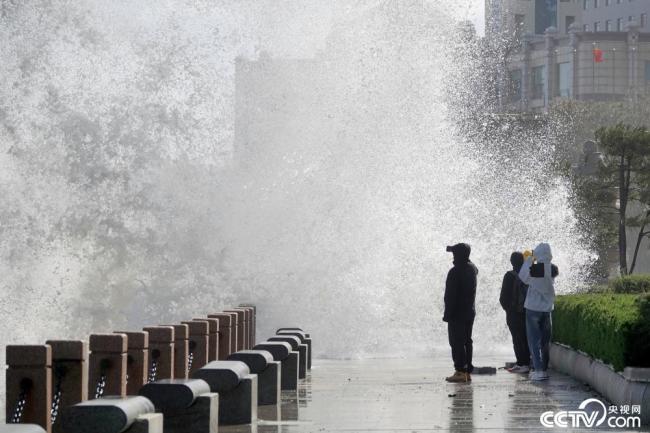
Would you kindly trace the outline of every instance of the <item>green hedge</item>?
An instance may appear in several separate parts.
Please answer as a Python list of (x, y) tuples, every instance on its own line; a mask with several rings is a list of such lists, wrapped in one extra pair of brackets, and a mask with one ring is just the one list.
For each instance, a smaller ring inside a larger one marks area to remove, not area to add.
[(612, 364), (617, 371), (621, 371), (625, 366), (650, 367), (650, 305), (650, 295), (600, 293), (602, 294), (585, 294), (558, 296), (552, 318), (553, 322), (553, 341), (571, 346), (607, 363)]
[(637, 274), (629, 276), (618, 277), (609, 281), (605, 284), (595, 285), (587, 289), (586, 293), (620, 293), (637, 294), (650, 293), (650, 275), (646, 274)]
[(609, 282), (608, 286), (611, 291), (615, 293), (650, 293), (650, 275), (633, 275), (616, 278)]

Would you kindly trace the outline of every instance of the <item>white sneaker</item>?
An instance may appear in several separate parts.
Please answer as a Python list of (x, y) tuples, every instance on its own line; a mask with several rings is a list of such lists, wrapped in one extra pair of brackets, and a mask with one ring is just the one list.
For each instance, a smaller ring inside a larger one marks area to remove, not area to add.
[(520, 373), (525, 374), (530, 372), (530, 368), (528, 366), (522, 365), (524, 366), (518, 366), (518, 365), (509, 370), (509, 371), (513, 373)]
[(549, 378), (548, 374), (544, 371), (534, 371), (530, 376), (530, 380), (533, 381), (541, 381), (548, 380)]

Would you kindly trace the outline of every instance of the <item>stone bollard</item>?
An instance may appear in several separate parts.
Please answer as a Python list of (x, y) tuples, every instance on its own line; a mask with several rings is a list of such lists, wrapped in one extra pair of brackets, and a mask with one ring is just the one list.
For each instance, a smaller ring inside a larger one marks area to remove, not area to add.
[(152, 326), (143, 328), (149, 335), (149, 359), (147, 369), (147, 383), (162, 379), (170, 379), (174, 377), (174, 344), (175, 336), (173, 326)]
[(127, 347), (127, 395), (138, 395), (139, 389), (147, 383), (148, 376), (149, 354), (149, 337), (147, 332), (128, 332), (116, 331), (117, 334), (122, 334), (126, 335), (128, 340)]
[(89, 345), (90, 354), (89, 359), (89, 389), (88, 394), (91, 399), (96, 399), (108, 395), (126, 397), (126, 380), (128, 337), (123, 334), (91, 334)]
[(174, 379), (187, 379), (188, 369), (189, 345), (189, 326), (185, 324), (178, 324), (174, 325), (160, 325), (163, 326), (170, 326), (174, 328)]
[(228, 360), (244, 362), (248, 366), (251, 373), (258, 375), (258, 405), (276, 405), (280, 402), (281, 382), (281, 363), (275, 360), (270, 352), (263, 350), (247, 350), (237, 352), (229, 356)]
[(188, 377), (192, 377), (192, 373), (193, 373), (208, 363), (208, 349), (209, 335), (208, 330), (209, 324), (206, 322), (190, 321), (186, 321), (181, 323), (188, 325), (189, 331), (189, 340), (188, 371)]
[(254, 309), (251, 307), (238, 307), (238, 309), (243, 309), (245, 312), (245, 318), (246, 330), (245, 328), (246, 336), (246, 350), (252, 349), (254, 345), (253, 334), (253, 321)]
[(208, 362), (218, 360), (219, 356), (219, 320), (215, 318), (195, 318), (194, 321), (200, 321), (209, 323), (208, 330), (209, 335), (208, 350)]
[(251, 346), (254, 346), (256, 343), (256, 306), (252, 304), (240, 304), (240, 307), (245, 307), (252, 308), (252, 312), (251, 331)]
[(248, 344), (247, 331), (247, 315), (245, 310), (237, 308), (233, 308), (229, 310), (224, 311), (228, 313), (233, 313), (233, 312), (237, 314), (237, 331), (238, 335), (237, 346), (237, 351), (246, 349)]
[(163, 415), (154, 413), (155, 408), (151, 402), (144, 397), (139, 396), (123, 398), (112, 396), (88, 401), (66, 408), (62, 415), (62, 425), (66, 433), (163, 433)]
[(312, 341), (310, 334), (305, 334), (305, 343), (306, 343), (308, 347), (307, 368), (309, 370), (311, 370), (312, 366), (312, 356), (313, 352)]
[(289, 343), (276, 341), (274, 342), (265, 342), (258, 344), (254, 347), (254, 350), (264, 350), (269, 352), (273, 356), (274, 360), (281, 362), (281, 390), (297, 390), (299, 378), (299, 353), (294, 351)]
[(53, 395), (51, 417), (52, 429), (54, 433), (63, 433), (60, 427), (61, 423), (57, 421), (61, 411), (65, 408), (84, 401), (88, 400), (88, 370), (87, 366), (88, 352), (88, 343), (81, 341), (49, 340), (45, 343), (52, 347), (52, 361)]
[(233, 316), (229, 313), (219, 313), (217, 314), (212, 314), (208, 315), (208, 318), (217, 319), (219, 322), (219, 343), (218, 360), (226, 360), (230, 354), (233, 353), (231, 346), (233, 341), (232, 330), (233, 332), (232, 324)]
[(45, 433), (45, 430), (39, 426), (35, 424), (0, 424), (0, 433)]
[(240, 304), (239, 308), (240, 307), (248, 308), (251, 310), (250, 325), (250, 333), (249, 331), (250, 338), (250, 342), (249, 346), (250, 350), (256, 343), (256, 306), (251, 304)]
[(312, 339), (310, 336), (310, 334), (305, 334), (308, 347), (309, 351), (308, 362), (308, 369), (311, 370), (312, 364), (313, 348), (312, 343)]
[(243, 308), (235, 308), (232, 310), (240, 311), (244, 314), (241, 316), (243, 320), (242, 330), (243, 334), (243, 346), (241, 350), (247, 350), (249, 347), (250, 340), (249, 329), (249, 317), (250, 315), (247, 309)]
[(222, 313), (230, 316), (231, 330), (230, 328), (231, 336), (230, 353), (233, 353), (237, 351), (238, 331), (238, 319), (239, 315), (234, 312), (227, 313)]
[(292, 346), (292, 350), (299, 352), (299, 378), (302, 379), (306, 378), (307, 364), (307, 353), (308, 349), (306, 344), (301, 344), (300, 340), (298, 337), (287, 335), (276, 335), (276, 336), (269, 338), (268, 341), (276, 341), (287, 342)]
[(236, 326), (237, 338), (236, 350), (234, 351), (244, 350), (245, 342), (244, 328), (245, 316), (245, 311), (241, 310), (232, 309), (230, 310), (226, 310), (223, 312), (229, 313), (233, 313), (237, 314)]
[(164, 417), (164, 433), (217, 433), (219, 416), (219, 394), (211, 393), (209, 385), (205, 381), (198, 379), (166, 379), (145, 385), (140, 392), (142, 396), (147, 397), (154, 405), (157, 411), (162, 413)]
[(312, 350), (312, 339), (305, 333), (301, 331), (285, 330), (279, 329), (276, 333), (276, 335), (289, 335), (298, 337), (301, 341), (301, 343), (307, 345), (307, 370), (311, 370)]
[(48, 345), (8, 345), (6, 349), (6, 362), (8, 367), (6, 373), (6, 419), (8, 423), (16, 423), (35, 424), (41, 427), (49, 433), (51, 432), (52, 379), (52, 348)]
[(211, 391), (219, 394), (219, 423), (224, 425), (245, 424), (255, 423), (257, 419), (257, 376), (252, 374), (245, 363), (237, 361), (213, 361), (193, 373), (193, 378), (205, 380), (209, 385)]

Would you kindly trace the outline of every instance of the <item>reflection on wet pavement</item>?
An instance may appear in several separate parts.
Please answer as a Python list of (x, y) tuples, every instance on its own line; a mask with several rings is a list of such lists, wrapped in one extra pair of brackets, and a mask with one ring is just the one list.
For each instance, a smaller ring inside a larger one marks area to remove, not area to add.
[[(283, 391), (281, 407), (264, 405), (258, 409), (259, 422), (253, 426), (220, 427), (219, 432), (240, 433), (372, 432), (410, 432), (451, 431), (455, 432), (550, 431), (541, 426), (539, 418), (543, 412), (551, 410), (575, 410), (583, 400), (599, 395), (567, 376), (552, 372), (549, 382), (537, 383), (530, 382), (525, 375), (518, 375), (499, 370), (495, 376), (473, 376), (472, 384), (448, 384), (443, 378), (451, 373), (448, 360), (418, 359), (414, 360), (382, 359), (374, 360), (316, 361), (307, 379), (302, 381), (297, 392)], [(501, 366), (504, 360), (481, 360), (484, 365)]]

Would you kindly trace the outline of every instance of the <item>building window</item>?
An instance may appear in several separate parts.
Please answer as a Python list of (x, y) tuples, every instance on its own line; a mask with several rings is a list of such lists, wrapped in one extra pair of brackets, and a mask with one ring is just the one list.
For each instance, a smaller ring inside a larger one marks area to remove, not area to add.
[(565, 32), (568, 33), (569, 33), (571, 25), (573, 25), (575, 22), (575, 16), (566, 16), (565, 19)]
[(533, 67), (532, 72), (531, 82), (532, 86), (532, 99), (539, 99), (543, 98), (544, 94), (544, 90), (546, 79), (546, 70), (544, 66)]
[(611, 0), (606, 0), (606, 6), (610, 6), (611, 4)]
[(572, 91), (572, 72), (571, 65), (568, 61), (564, 63), (559, 63), (557, 66), (557, 84), (556, 95), (561, 97), (570, 98)]
[(589, 25), (585, 24), (584, 26), (583, 24), (583, 31), (585, 32), (589, 32)]
[(557, 0), (535, 0), (535, 34), (544, 34), (547, 28), (553, 27), (557, 28)]
[(645, 27), (647, 23), (647, 13), (642, 13), (641, 16), (640, 26), (643, 27)]
[(606, 20), (606, 31), (610, 32), (613, 31), (613, 25), (612, 20)]
[(598, 8), (599, 2), (598, 0), (594, 0), (594, 8)]
[(510, 72), (510, 77), (509, 90), (510, 100), (513, 102), (520, 101), (521, 99), (522, 78), (522, 74), (521, 70), (514, 70)]
[(588, 1), (590, 0), (583, 0), (583, 9), (586, 10), (588, 9)]
[(600, 23), (600, 21), (596, 21), (594, 24), (594, 32), (599, 32), (601, 28)]
[(622, 30), (623, 32), (623, 18), (618, 18), (617, 21), (617, 31), (621, 32)]
[(515, 35), (516, 39), (520, 39), (523, 35), (525, 27), (525, 15), (521, 14), (515, 14), (514, 19), (514, 26)]

